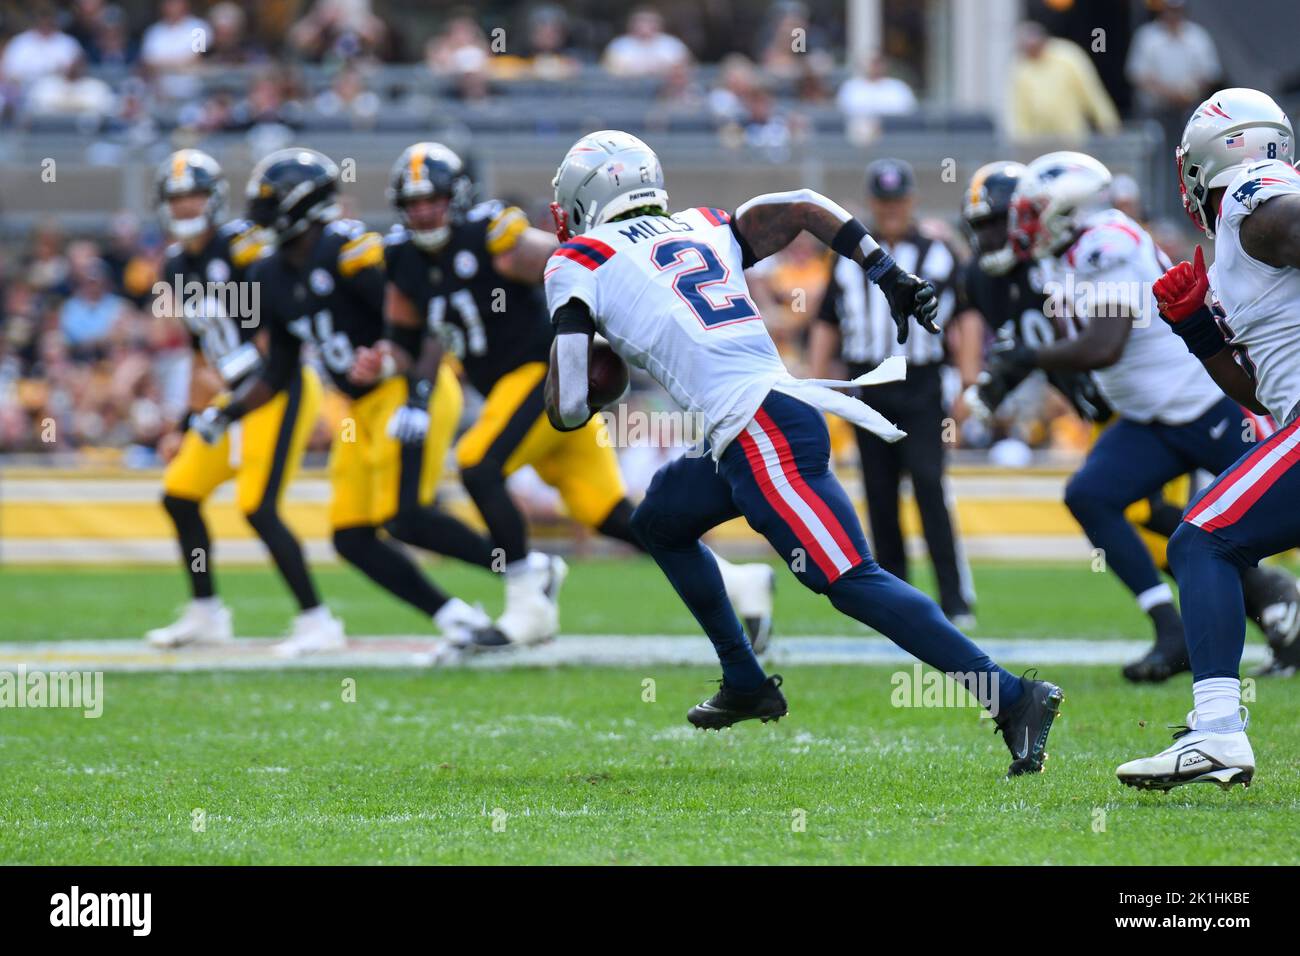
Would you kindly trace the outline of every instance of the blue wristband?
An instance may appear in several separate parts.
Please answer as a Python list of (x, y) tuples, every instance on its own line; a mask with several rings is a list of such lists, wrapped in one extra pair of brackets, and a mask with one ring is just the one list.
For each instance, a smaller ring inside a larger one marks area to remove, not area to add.
[(874, 283), (879, 284), (880, 279), (897, 267), (892, 257), (882, 249), (876, 249), (865, 260), (864, 267), (868, 279)]
[(1228, 345), (1211, 309), (1207, 306), (1202, 306), (1188, 317), (1178, 322), (1165, 321), (1170, 325), (1174, 332), (1182, 338), (1190, 353), (1202, 361), (1220, 352)]

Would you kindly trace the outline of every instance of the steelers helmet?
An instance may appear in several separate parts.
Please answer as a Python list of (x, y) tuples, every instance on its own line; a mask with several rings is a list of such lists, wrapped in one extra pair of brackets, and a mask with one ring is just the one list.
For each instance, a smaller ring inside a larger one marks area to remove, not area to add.
[[(409, 146), (399, 157), (392, 169), (386, 194), (388, 201), (396, 208), (400, 220), (410, 233), (417, 246), (428, 251), (435, 251), (445, 245), (450, 236), (452, 223), (462, 215), (472, 202), (473, 183), (460, 156), (444, 145), (433, 142), (421, 142)], [(435, 229), (416, 230), (407, 217), (406, 205), (414, 199), (444, 197), (449, 199), (448, 215), (442, 226)]]
[[(159, 166), (155, 175), (155, 194), (159, 218), (170, 235), (176, 240), (186, 241), (217, 225), (225, 216), (229, 187), (221, 168), (213, 156), (196, 149), (183, 149), (172, 153)], [(169, 199), (191, 194), (201, 194), (208, 197), (200, 216), (178, 220), (172, 216)]]
[(998, 161), (986, 164), (977, 169), (966, 188), (962, 209), (962, 218), (966, 233), (981, 270), (990, 275), (1005, 275), (1014, 267), (1016, 259), (1008, 241), (1006, 228), (1013, 193), (1026, 167), (1020, 163), (1008, 161)]
[(270, 230), (279, 243), (299, 236), (314, 223), (326, 223), (338, 218), (341, 213), (337, 192), (339, 169), (331, 159), (316, 150), (295, 147), (276, 151), (259, 162), (250, 176), (246, 191), (247, 214), (256, 225)]

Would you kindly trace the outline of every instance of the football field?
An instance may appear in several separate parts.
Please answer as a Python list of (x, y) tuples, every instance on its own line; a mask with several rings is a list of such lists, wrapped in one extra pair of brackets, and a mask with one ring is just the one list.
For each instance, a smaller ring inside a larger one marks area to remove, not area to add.
[[(490, 668), (370, 665), (365, 657), (287, 669), (104, 670), (101, 716), (70, 708), (0, 710), (0, 863), (621, 863), (1300, 864), (1300, 687), (1288, 680), (1259, 681), (1250, 734), (1260, 763), (1251, 789), (1184, 788), (1168, 795), (1123, 789), (1112, 777), (1117, 764), (1169, 741), (1166, 724), (1180, 721), (1191, 705), (1186, 675), (1160, 688), (1127, 686), (1115, 665), (1070, 663), (1147, 638), (1146, 624), (1111, 577), (1074, 566), (981, 564), (974, 569), (980, 595), (978, 637), (1014, 651), (1017, 667), (1027, 666), (1038, 643), (1053, 660), (1041, 673), (1061, 684), (1067, 694), (1045, 774), (1002, 780), (1010, 756), (990, 725), (970, 706), (934, 706), (921, 692), (899, 696), (899, 683), (915, 676), (909, 660), (816, 663), (820, 637), (853, 639), (844, 646), (874, 648), (865, 631), (783, 574), (774, 665), (785, 676), (791, 715), (777, 724), (744, 724), (718, 735), (691, 730), (685, 709), (711, 692), (716, 666), (677, 662), (654, 647), (689, 648), (682, 661), (706, 661), (709, 647), (652, 564), (642, 560), (576, 561), (562, 599), (565, 636), (554, 647), (603, 651), (514, 667), (501, 655)], [(101, 640), (106, 649), (168, 619), (184, 596), (172, 568), (8, 568), (0, 574), (0, 672), (24, 659), (20, 644), (49, 648), (49, 642), (76, 641), (62, 664), (47, 656), (42, 667), (94, 670), (95, 657), (83, 648)], [(406, 646), (398, 640), (427, 633), (421, 620), (348, 569), (327, 565), (317, 571), (323, 593), (345, 620), (356, 647)], [(218, 584), (234, 611), (237, 634), (269, 638), (284, 629), (291, 609), (274, 574), (259, 567), (222, 569)], [(441, 562), (430, 571), (452, 591), (499, 611), (500, 582), (484, 574)], [(619, 662), (617, 637), (644, 651)]]

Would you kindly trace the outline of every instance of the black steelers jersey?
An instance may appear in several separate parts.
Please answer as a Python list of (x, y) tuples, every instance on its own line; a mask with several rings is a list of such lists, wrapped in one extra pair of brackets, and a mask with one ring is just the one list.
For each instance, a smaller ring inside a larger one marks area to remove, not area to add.
[(271, 335), (271, 364), (279, 369), (287, 359), (296, 363), (303, 343), (314, 344), (321, 363), (338, 390), (358, 398), (374, 386), (356, 386), (347, 380), (357, 348), (374, 345), (384, 333), (383, 306), (385, 283), (382, 237), (357, 220), (338, 220), (327, 225), (302, 270), (294, 268), (279, 251), (257, 261), (250, 276), (259, 282), (263, 315)]
[[(1030, 347), (1038, 347), (1056, 340), (1059, 332), (1045, 309), (1046, 298), (1032, 263), (1019, 263), (1008, 275), (992, 276), (979, 267), (977, 258), (971, 258), (962, 269), (958, 286), (959, 308), (975, 308), (995, 333), (1008, 333)], [(1082, 418), (1095, 422), (1106, 422), (1113, 414), (1092, 375), (1088, 372), (1048, 371), (1046, 375), (1050, 384), (1062, 394)]]
[(256, 227), (248, 220), (233, 220), (218, 228), (200, 250), (194, 253), (178, 242), (168, 248), (162, 279), (168, 288), (173, 313), (189, 332), (193, 349), (199, 352), (227, 383), (233, 385), (257, 366), (260, 358), (252, 341), (259, 328), (258, 304), (255, 289), (244, 281), (248, 269), (264, 250)]
[(502, 376), (530, 361), (548, 361), (552, 330), (540, 287), (503, 277), (493, 266), (493, 257), (512, 249), (529, 225), (523, 210), (494, 200), (476, 205), (456, 224), (446, 245), (435, 254), (418, 249), (406, 228), (395, 226), (385, 239), (385, 256), (388, 278), (426, 318), (428, 332), (439, 337), (448, 352), (459, 359), (473, 387), (485, 396)]

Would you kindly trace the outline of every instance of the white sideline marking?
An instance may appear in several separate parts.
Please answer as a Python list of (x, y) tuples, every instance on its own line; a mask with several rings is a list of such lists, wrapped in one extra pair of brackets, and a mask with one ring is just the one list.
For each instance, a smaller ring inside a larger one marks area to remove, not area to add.
[[(716, 666), (715, 652), (704, 637), (656, 635), (596, 635), (561, 637), (549, 644), (516, 650), (478, 654), (435, 665), (441, 642), (426, 636), (353, 637), (344, 651), (288, 660), (274, 656), (271, 649), (280, 638), (241, 638), (225, 646), (162, 651), (148, 647), (143, 640), (88, 640), (0, 644), (0, 671), (22, 666), (30, 670), (175, 671), (392, 668), (448, 666), (482, 669), (569, 666), (631, 667), (686, 665)], [(1146, 642), (1122, 640), (979, 638), (980, 645), (998, 662), (1044, 666), (1067, 664), (1118, 665), (1137, 658), (1151, 646)], [(807, 636), (777, 638), (764, 660), (769, 666), (903, 664), (913, 659), (890, 641), (879, 637)], [(1263, 662), (1266, 651), (1262, 645), (1248, 645), (1245, 650), (1245, 663)]]

